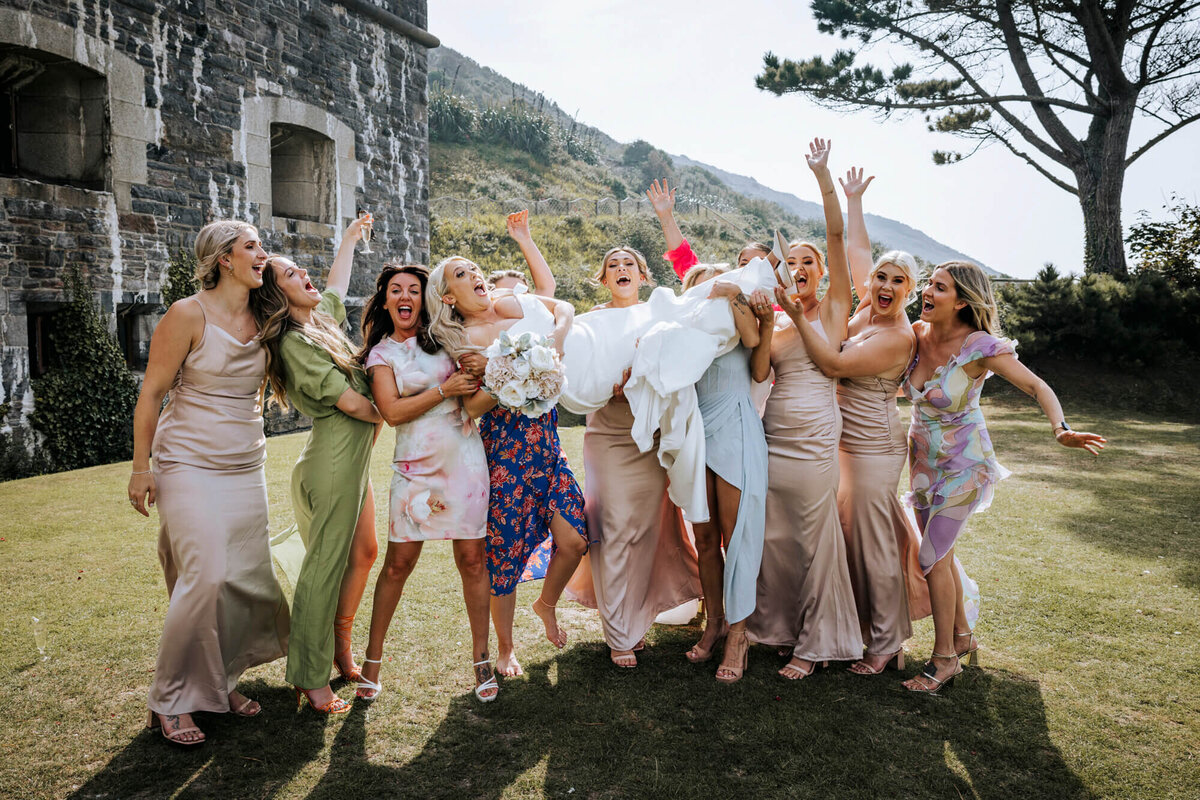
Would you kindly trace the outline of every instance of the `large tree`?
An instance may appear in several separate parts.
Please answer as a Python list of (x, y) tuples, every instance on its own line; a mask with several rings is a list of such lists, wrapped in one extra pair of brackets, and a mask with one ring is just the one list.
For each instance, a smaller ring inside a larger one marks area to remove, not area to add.
[[(767, 53), (757, 87), (778, 94), (802, 92), (820, 104), (840, 110), (873, 109), (886, 116), (907, 112), (924, 112), (931, 130), (952, 133), (982, 143), (998, 142), (1054, 184), (1079, 198), (1085, 225), (1085, 265), (1088, 271), (1126, 275), (1120, 211), (1125, 169), (1168, 136), (1200, 118), (1200, 0), (1055, 0), (1032, 2), (996, 0), (813, 0), (811, 6), (821, 32), (859, 40), (865, 48), (901, 48), (915, 52), (915, 61), (886, 69), (856, 62), (856, 52), (841, 49), (827, 61), (818, 55), (798, 62)], [(1131, 125), (1141, 116), (1155, 129), (1136, 145), (1131, 144)], [(933, 161), (940, 164), (961, 161), (962, 153), (937, 151)]]

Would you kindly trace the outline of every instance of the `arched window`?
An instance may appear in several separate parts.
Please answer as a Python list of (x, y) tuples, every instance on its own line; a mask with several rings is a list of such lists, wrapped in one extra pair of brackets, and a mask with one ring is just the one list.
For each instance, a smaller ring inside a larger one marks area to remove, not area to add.
[(100, 190), (107, 189), (107, 153), (108, 124), (106, 114), (107, 82), (104, 76), (74, 62), (40, 51), (14, 46), (0, 45), (0, 174)]

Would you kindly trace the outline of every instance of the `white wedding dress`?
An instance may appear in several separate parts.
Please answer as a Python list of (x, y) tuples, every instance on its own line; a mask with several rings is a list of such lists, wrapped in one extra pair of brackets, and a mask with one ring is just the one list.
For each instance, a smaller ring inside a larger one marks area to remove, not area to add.
[[(620, 381), (626, 367), (632, 372), (623, 389), (636, 419), (631, 434), (643, 453), (654, 447), (654, 435), (659, 432), (658, 457), (669, 475), (669, 496), (691, 522), (707, 522), (704, 430), (694, 387), (713, 360), (736, 347), (739, 340), (728, 299), (708, 300), (713, 284), (708, 281), (678, 296), (667, 288), (655, 288), (648, 301), (631, 307), (600, 309), (577, 316), (565, 342), (564, 367), (568, 383), (559, 403), (572, 413), (587, 414), (604, 406), (612, 398), (612, 387)], [(721, 280), (735, 283), (744, 292), (771, 289), (777, 284), (768, 261), (757, 257), (744, 267), (719, 276)]]

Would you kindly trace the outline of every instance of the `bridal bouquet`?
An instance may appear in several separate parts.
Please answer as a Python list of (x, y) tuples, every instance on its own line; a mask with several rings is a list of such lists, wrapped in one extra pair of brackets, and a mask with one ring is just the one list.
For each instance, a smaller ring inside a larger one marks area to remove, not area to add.
[(526, 332), (514, 337), (505, 331), (500, 333), (499, 338), (482, 352), (489, 359), (483, 378), (483, 388), (505, 408), (535, 418), (546, 413), (554, 407), (567, 383), (560, 357), (553, 347), (548, 337), (531, 332)]

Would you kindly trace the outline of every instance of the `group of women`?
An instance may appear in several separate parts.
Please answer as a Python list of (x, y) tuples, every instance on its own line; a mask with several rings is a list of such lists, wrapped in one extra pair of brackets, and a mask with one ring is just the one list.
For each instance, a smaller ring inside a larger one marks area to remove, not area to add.
[[(262, 707), (236, 690), (243, 670), (287, 654), (287, 679), (314, 710), (338, 715), (351, 708), (329, 685), (332, 668), (356, 685), (357, 698), (370, 702), (384, 689), (380, 672), (387, 629), (425, 540), (451, 539), (470, 627), (476, 698), (489, 703), (499, 694), (496, 677), (522, 674), (513, 639), (516, 585), (523, 580), (544, 580), (533, 608), (557, 648), (568, 642), (555, 611), (564, 596), (598, 609), (613, 664), (631, 669), (657, 614), (703, 597), (704, 633), (684, 655), (694, 663), (710, 661), (722, 645), (717, 681), (740, 680), (752, 641), (775, 646), (787, 658), (780, 675), (801, 680), (827, 661), (851, 662), (851, 672), (870, 676), (902, 662), (911, 620), (933, 612), (934, 654), (907, 688), (935, 694), (979, 648), (965, 613), (953, 545), (970, 515), (985, 508), (1003, 471), (994, 457), (978, 401), (984, 379), (994, 371), (1035, 397), (1059, 444), (1099, 452), (1105, 439), (1070, 429), (1051, 389), (1015, 359), (1015, 343), (1000, 337), (990, 283), (980, 267), (960, 261), (939, 265), (920, 292), (921, 320), (911, 325), (904, 309), (919, 292), (914, 259), (893, 251), (873, 263), (861, 205), (871, 179), (852, 169), (842, 185), (850, 209), (846, 227), (828, 165), (829, 145), (817, 139), (807, 157), (823, 196), (827, 253), (808, 242), (749, 243), (738, 256), (738, 268), (765, 258), (781, 279), (774, 292), (741, 290), (724, 265), (699, 264), (673, 217), (674, 191), (655, 182), (646, 193), (664, 228), (668, 257), (687, 290), (728, 306), (740, 344), (711, 362), (694, 389), (703, 425), (707, 516), (687, 525), (668, 495), (667, 473), (657, 455), (633, 442), (634, 413), (618, 381), (607, 404), (588, 415), (584, 444), (586, 493), (581, 491), (561, 450), (555, 410), (534, 419), (500, 405), (480, 384), (488, 361), (481, 352), (502, 333), (545, 332), (561, 355), (575, 316), (570, 304), (554, 299), (555, 278), (529, 233), (527, 213), (509, 216), (509, 232), (529, 263), (532, 288), (516, 270), (486, 275), (468, 258), (452, 255), (435, 266), (387, 264), (363, 310), (359, 347), (342, 330), (353, 252), (371, 218), (355, 220), (343, 235), (323, 293), (290, 258), (266, 253), (253, 226), (236, 220), (210, 223), (196, 237), (199, 293), (172, 305), (156, 329), (135, 421), (135, 452), (128, 496), (137, 512), (160, 509), (159, 552), (170, 598), (149, 705), (149, 723), (176, 745), (204, 742), (192, 711), (258, 714)], [(292, 505), (306, 550), (290, 612), (272, 570), (268, 544), (262, 418), (264, 383), (275, 401), (313, 418), (312, 431), (292, 475)], [(375, 585), (368, 645), (362, 667), (354, 664), (349, 635), (377, 550), (369, 456), (384, 422), (395, 429), (385, 562)], [(595, 277), (611, 298), (591, 314), (636, 306), (651, 277), (642, 253), (621, 245), (605, 253)], [(896, 494), (906, 457), (910, 469), (915, 531)], [(913, 419), (906, 442), (895, 400), (899, 389), (913, 402)], [(499, 646), (494, 665), (489, 650), (489, 610)]]

